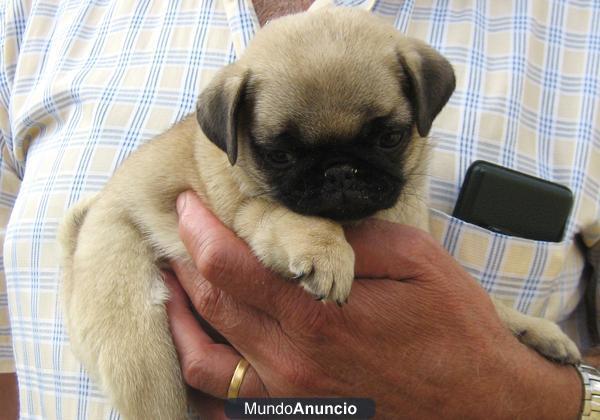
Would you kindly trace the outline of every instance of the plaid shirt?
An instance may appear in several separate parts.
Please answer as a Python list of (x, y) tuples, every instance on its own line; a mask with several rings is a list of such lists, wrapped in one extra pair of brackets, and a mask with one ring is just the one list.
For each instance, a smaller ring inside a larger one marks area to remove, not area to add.
[[(106, 0), (42, 0), (34, 1), (6, 0), (0, 9), (0, 224), (4, 242), (0, 288), (0, 371), (18, 371), (22, 419), (118, 418), (70, 351), (57, 294), (59, 275), (56, 229), (67, 208), (85, 196), (99, 190), (130, 152), (194, 110), (198, 94), (218, 69), (236, 58), (259, 26), (250, 0), (148, 1)], [(585, 285), (585, 249), (577, 239), (580, 235), (588, 248), (600, 243), (600, 3), (595, 1), (508, 0), (504, 1), (436, 0), (345, 0), (336, 3), (371, 9), (408, 35), (428, 41), (453, 63), (457, 76), (457, 90), (435, 122), (431, 137), (434, 144), (430, 181), (431, 232), (487, 290), (522, 311), (560, 321), (585, 348), (589, 343), (584, 323), (579, 322)], [(563, 243), (546, 243), (505, 236), (465, 223), (450, 216), (469, 163), (479, 158), (566, 185), (574, 192), (575, 204)], [(331, 0), (317, 0), (313, 7), (325, 6)]]

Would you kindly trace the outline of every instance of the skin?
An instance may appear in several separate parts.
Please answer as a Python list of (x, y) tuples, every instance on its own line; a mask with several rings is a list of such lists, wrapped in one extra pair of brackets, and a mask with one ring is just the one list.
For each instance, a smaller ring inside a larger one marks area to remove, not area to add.
[(313, 0), (293, 0), (279, 1), (275, 2), (271, 0), (252, 0), (260, 25), (263, 26), (269, 21), (281, 16), (294, 13), (298, 13), (308, 9), (313, 2)]
[[(546, 418), (567, 419), (576, 418), (580, 410), (581, 384), (574, 367), (554, 364), (521, 344), (501, 323), (487, 294), (428, 234), (417, 229), (374, 220), (346, 230), (346, 235), (356, 254), (356, 279), (348, 303), (342, 308), (316, 301), (292, 282), (286, 281), (264, 268), (251, 253), (247, 245), (210, 213), (193, 193), (185, 193), (179, 198), (180, 234), (194, 262), (194, 267), (173, 262), (174, 273), (165, 276), (172, 295), (168, 308), (172, 331), (186, 382), (204, 394), (198, 398), (205, 414), (211, 418), (223, 417), (221, 399), (225, 398), (231, 376), (241, 355), (252, 364), (241, 385), (240, 396), (367, 396), (376, 400), (378, 417), (435, 418), (442, 412), (445, 418)], [(199, 326), (189, 309), (189, 301), (204, 318), (233, 345), (216, 344)]]
[(18, 395), (17, 378), (15, 373), (1, 373), (0, 376), (0, 418), (6, 420), (16, 420), (18, 417), (18, 410), (19, 402)]

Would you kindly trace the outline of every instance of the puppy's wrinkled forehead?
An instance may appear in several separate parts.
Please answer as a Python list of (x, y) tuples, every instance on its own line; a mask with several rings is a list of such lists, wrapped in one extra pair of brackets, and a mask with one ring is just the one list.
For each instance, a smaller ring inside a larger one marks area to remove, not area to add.
[(260, 135), (266, 136), (284, 132), (289, 132), (309, 142), (322, 142), (328, 137), (351, 138), (357, 135), (366, 123), (376, 118), (391, 116), (409, 123), (411, 118), (410, 105), (402, 99), (401, 90), (396, 79), (388, 79), (368, 72), (368, 66), (363, 66), (364, 77), (349, 79), (343, 63), (338, 62), (321, 72), (314, 71), (313, 75), (305, 74), (282, 73), (279, 77), (260, 80), (258, 74), (254, 80), (257, 87), (254, 94), (254, 126)]
[(394, 43), (388, 27), (377, 22), (353, 19), (336, 21), (329, 16), (326, 24), (320, 24), (319, 19), (299, 19), (297, 15), (292, 19), (281, 19), (270, 24), (259, 33), (244, 56), (250, 71), (249, 93), (254, 107), (254, 126), (256, 137), (268, 137), (289, 131), (305, 142), (324, 142), (330, 137), (350, 139), (357, 135), (365, 124), (377, 117), (390, 117), (405, 124), (411, 121), (411, 107), (403, 93), (403, 83), (406, 78), (399, 67)]

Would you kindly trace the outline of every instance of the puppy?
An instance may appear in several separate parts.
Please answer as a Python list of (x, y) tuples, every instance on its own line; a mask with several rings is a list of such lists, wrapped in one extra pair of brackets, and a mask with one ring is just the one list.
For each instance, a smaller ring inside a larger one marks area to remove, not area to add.
[[(183, 190), (193, 189), (222, 221), (248, 242), (260, 261), (286, 277), (295, 278), (312, 295), (341, 304), (348, 298), (353, 280), (354, 253), (344, 237), (342, 225), (372, 216), (427, 229), (425, 179), (428, 150), (426, 138), (434, 119), (455, 89), (455, 79), (450, 63), (425, 43), (404, 37), (392, 27), (363, 11), (339, 8), (288, 16), (272, 22), (259, 32), (241, 59), (221, 70), (199, 98), (198, 111), (142, 147), (125, 162), (101, 192), (72, 208), (61, 228), (60, 239), (63, 250), (62, 297), (73, 351), (124, 417), (130, 419), (182, 419), (186, 417), (186, 393), (167, 323), (164, 303), (168, 295), (159, 270), (160, 262), (171, 258), (189, 259), (177, 233), (176, 198)], [(525, 316), (499, 305), (498, 310), (505, 324), (525, 342), (550, 358), (572, 363), (580, 357), (575, 346), (553, 323)]]

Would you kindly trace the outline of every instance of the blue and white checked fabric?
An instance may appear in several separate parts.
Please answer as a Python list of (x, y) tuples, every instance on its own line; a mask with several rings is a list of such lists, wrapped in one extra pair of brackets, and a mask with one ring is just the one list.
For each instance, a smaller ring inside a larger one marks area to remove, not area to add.
[[(131, 152), (193, 110), (198, 94), (218, 69), (236, 58), (259, 26), (250, 0), (176, 0), (157, 2), (122, 0), (38, 0), (34, 2), (7, 0), (0, 7), (0, 224), (4, 242), (0, 288), (0, 371), (18, 371), (22, 419), (118, 418), (70, 352), (57, 295), (59, 277), (56, 229), (67, 208), (83, 197), (101, 189), (113, 172)], [(400, 31), (429, 42), (454, 64), (458, 80), (456, 92), (435, 123), (431, 139), (434, 144), (431, 166), (431, 232), (449, 251), (490, 292), (523, 311), (563, 322), (575, 339), (586, 345), (585, 326), (577, 323), (584, 286), (584, 251), (575, 238), (580, 234), (589, 247), (600, 241), (600, 3), (583, 1), (507, 0), (502, 2), (466, 0), (336, 0), (335, 4), (368, 8), (396, 26)], [(544, 243), (499, 235), (450, 217), (466, 168), (476, 159), (484, 159), (569, 186), (577, 199), (564, 242)], [(315, 7), (327, 6), (331, 0), (317, 0)]]

